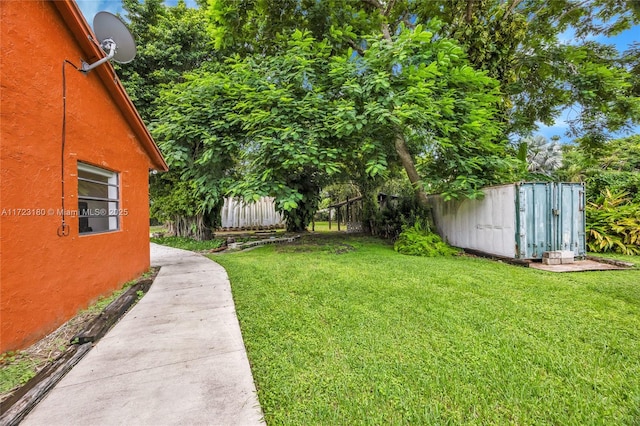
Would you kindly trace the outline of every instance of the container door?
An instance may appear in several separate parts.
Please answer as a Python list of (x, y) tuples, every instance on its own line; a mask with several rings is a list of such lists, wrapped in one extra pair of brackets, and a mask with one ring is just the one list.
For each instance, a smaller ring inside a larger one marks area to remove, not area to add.
[(573, 251), (575, 257), (583, 257), (586, 255), (585, 224), (585, 190), (583, 184), (571, 183), (558, 183), (554, 192), (554, 234), (555, 234), (553, 250), (562, 250)]
[(518, 222), (516, 239), (518, 247), (518, 257), (522, 259), (540, 259), (545, 251), (551, 250), (553, 245), (553, 197), (553, 183), (520, 183), (518, 189), (516, 204), (517, 210), (516, 215)]

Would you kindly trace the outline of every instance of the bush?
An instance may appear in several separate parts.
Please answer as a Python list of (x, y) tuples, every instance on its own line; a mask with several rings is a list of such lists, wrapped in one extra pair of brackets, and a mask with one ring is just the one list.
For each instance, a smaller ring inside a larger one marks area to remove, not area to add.
[(615, 252), (628, 255), (640, 255), (640, 205), (630, 202), (628, 192), (612, 192), (606, 188), (595, 201), (588, 203), (586, 210), (587, 228), (587, 245), (590, 251), (597, 252)]
[(431, 257), (442, 256), (450, 256), (458, 254), (459, 250), (448, 245), (436, 234), (431, 232), (428, 227), (422, 225), (417, 221), (412, 227), (405, 227), (394, 244), (394, 250), (399, 253), (407, 255)]
[(378, 199), (379, 208), (375, 209), (367, 220), (369, 223), (371, 234), (384, 238), (393, 240), (397, 239), (403, 230), (412, 226), (418, 221), (423, 220), (420, 218), (428, 217), (429, 213), (421, 209), (416, 202), (415, 196), (411, 195), (401, 194), (400, 196), (390, 197), (382, 202)]

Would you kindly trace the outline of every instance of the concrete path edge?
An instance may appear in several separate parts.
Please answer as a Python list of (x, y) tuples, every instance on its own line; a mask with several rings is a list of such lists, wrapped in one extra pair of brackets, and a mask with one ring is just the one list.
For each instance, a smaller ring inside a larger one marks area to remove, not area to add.
[(229, 280), (223, 267), (203, 256), (192, 252), (151, 244), (152, 266), (162, 266), (150, 290), (47, 395), (23, 421), (22, 425), (57, 425), (80, 424), (105, 425), (175, 425), (179, 424), (234, 425), (265, 425), (234, 305)]

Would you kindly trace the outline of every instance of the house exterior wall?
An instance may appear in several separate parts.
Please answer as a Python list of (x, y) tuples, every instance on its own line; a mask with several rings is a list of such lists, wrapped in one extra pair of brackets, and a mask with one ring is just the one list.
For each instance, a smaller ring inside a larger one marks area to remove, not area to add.
[[(62, 154), (63, 88), (62, 69), (65, 58), (79, 67), (83, 53), (52, 1), (4, 1), (0, 3), (2, 60), (0, 64), (1, 87), (0, 174), (0, 216), (1, 352), (24, 347), (50, 332), (101, 296), (108, 294), (149, 268), (148, 170), (153, 165), (112, 96), (95, 73), (83, 74), (66, 64), (66, 145)], [(120, 216), (120, 230), (99, 234), (79, 235), (78, 217), (73, 215), (78, 209), (77, 162), (82, 162), (120, 173), (120, 208), (128, 213)], [(66, 217), (70, 235), (59, 237), (58, 232), (62, 220), (61, 159), (64, 155), (65, 207), (72, 213)]]

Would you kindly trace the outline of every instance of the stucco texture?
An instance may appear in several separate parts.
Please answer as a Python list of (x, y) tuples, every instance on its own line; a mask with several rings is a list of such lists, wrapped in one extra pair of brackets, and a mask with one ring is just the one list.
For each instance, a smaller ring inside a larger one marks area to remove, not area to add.
[[(1, 19), (1, 43), (0, 84), (1, 90), (0, 211), (0, 266), (1, 352), (24, 347), (51, 331), (103, 295), (108, 294), (149, 268), (148, 174), (152, 165), (146, 152), (108, 90), (95, 72), (84, 74), (66, 64), (66, 146), (62, 154), (63, 89), (62, 68), (65, 59), (79, 66), (83, 53), (56, 7), (49, 1), (4, 1), (0, 3)], [(80, 236), (77, 216), (66, 216), (70, 235), (60, 237), (57, 232), (62, 222), (61, 155), (64, 159), (65, 209), (77, 211), (78, 201), (77, 162), (86, 163), (119, 173), (121, 209), (128, 211), (120, 219), (120, 230), (105, 233)]]

